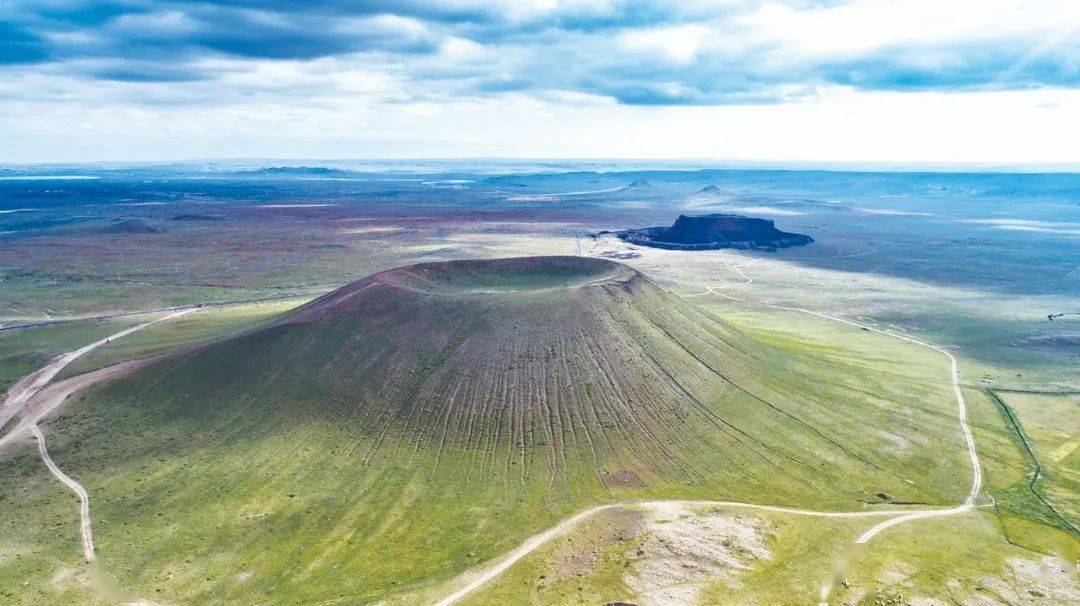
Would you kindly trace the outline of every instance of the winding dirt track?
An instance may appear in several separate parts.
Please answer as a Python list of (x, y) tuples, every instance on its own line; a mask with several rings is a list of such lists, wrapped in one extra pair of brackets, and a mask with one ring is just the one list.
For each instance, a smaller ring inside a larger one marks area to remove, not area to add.
[(581, 521), (599, 512), (620, 506), (674, 503), (692, 505), (735, 508), (768, 511), (815, 517), (836, 518), (860, 518), (890, 516), (895, 516), (902, 512), (884, 510), (851, 512), (830, 512), (726, 501), (690, 500), (632, 501), (611, 503), (597, 506), (579, 513), (561, 522), (556, 526), (532, 537), (497, 563), (484, 571), (460, 589), (435, 604), (435, 606), (449, 606), (498, 576), (518, 561), (545, 543)]
[(743, 278), (744, 282), (724, 285), (720, 287), (707, 287), (707, 291), (714, 295), (749, 304), (802, 313), (834, 321), (869, 331), (885, 335), (928, 348), (945, 356), (950, 363), (950, 380), (957, 406), (957, 412), (960, 425), (967, 447), (972, 469), (972, 485), (966, 500), (955, 507), (914, 512), (883, 522), (869, 529), (856, 540), (856, 544), (865, 544), (882, 531), (896, 525), (915, 520), (964, 513), (972, 508), (981, 488), (982, 474), (973, 435), (967, 421), (967, 410), (960, 383), (957, 359), (943, 347), (915, 338), (850, 320), (806, 309), (750, 301), (716, 291), (722, 288), (752, 284), (754, 280), (743, 272), (742, 268), (754, 262), (741, 265), (736, 264), (731, 267)]
[(3, 408), (0, 412), (0, 429), (16, 415), (25, 411), (17, 425), (0, 439), (0, 447), (28, 430), (36, 439), (40, 455), (48, 469), (56, 478), (75, 493), (80, 501), (80, 532), (84, 556), (87, 561), (95, 560), (88, 494), (84, 487), (61, 470), (49, 455), (44, 436), (36, 423), (60, 404), (72, 393), (132, 367), (131, 361), (75, 377), (50, 386), (43, 393), (41, 398), (35, 398), (62, 369), (78, 358), (107, 343), (156, 324), (177, 318), (197, 310), (197, 307), (181, 309), (161, 318), (125, 329), (74, 351), (59, 356), (42, 368), (19, 381), (10, 389)]
[(93, 561), (95, 557), (94, 552), (88, 494), (84, 487), (59, 469), (48, 453), (44, 436), (35, 423), (29, 427), (37, 441), (39, 453), (51, 473), (76, 494), (80, 501), (80, 532), (84, 556), (87, 561)]
[[(743, 264), (732, 264), (733, 269), (742, 277), (743, 281), (708, 287), (698, 295), (711, 294), (747, 304), (807, 314), (899, 339), (933, 350), (947, 357), (950, 364), (950, 379), (957, 405), (958, 416), (969, 454), (973, 476), (971, 489), (964, 502), (954, 507), (905, 512), (887, 511), (859, 512), (825, 512), (754, 504), (717, 501), (691, 501), (685, 500), (663, 501), (669, 503), (712, 505), (771, 511), (818, 517), (858, 518), (878, 516), (896, 516), (870, 528), (855, 540), (856, 545), (865, 544), (882, 531), (894, 526), (916, 520), (960, 514), (971, 510), (981, 489), (982, 474), (972, 432), (967, 422), (967, 411), (960, 384), (957, 359), (944, 348), (918, 339), (843, 318), (806, 309), (758, 302), (732, 296), (718, 291), (754, 283), (753, 279), (743, 272), (742, 268), (755, 263), (756, 259)], [(437, 602), (434, 606), (450, 606), (501, 574), (534, 550), (579, 522), (601, 511), (629, 503), (610, 503), (582, 511), (552, 528), (531, 538), (509, 554), (480, 573), (457, 591)], [(831, 581), (822, 586), (820, 606), (828, 606), (827, 600), (832, 588)]]
[(195, 311), (198, 307), (189, 307), (174, 311), (164, 317), (127, 328), (76, 350), (58, 356), (41, 368), (16, 382), (9, 390), (2, 409), (0, 409), (0, 430), (12, 418), (20, 412), (23, 406), (58, 374), (64, 368), (75, 360), (105, 344), (153, 325), (179, 317)]

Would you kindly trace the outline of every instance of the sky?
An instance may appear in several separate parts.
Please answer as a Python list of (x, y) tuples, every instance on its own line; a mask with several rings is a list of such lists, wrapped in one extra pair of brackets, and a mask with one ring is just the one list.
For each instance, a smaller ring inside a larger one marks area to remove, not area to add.
[(250, 0), (203, 2), (147, 0), (0, 0), (0, 162), (151, 161), (227, 158), (433, 158), (447, 157), (712, 159), (723, 161), (1051, 164), (1080, 164), (1080, 3), (1076, 0), (493, 0), (348, 0), (333, 2)]

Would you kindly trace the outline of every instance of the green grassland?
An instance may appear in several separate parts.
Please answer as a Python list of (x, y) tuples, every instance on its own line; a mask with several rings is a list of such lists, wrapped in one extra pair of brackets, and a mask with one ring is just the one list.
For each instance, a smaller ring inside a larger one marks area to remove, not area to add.
[(136, 324), (148, 321), (148, 316), (130, 316), (108, 320), (68, 322), (0, 331), (0, 389), (5, 393), (14, 382), (26, 375), (41, 368), (50, 358), (79, 348)]
[[(432, 453), (408, 438), (389, 431), (380, 447), (395, 453), (368, 466), (355, 466), (356, 453), (372, 446), (372, 437), (308, 405), (306, 378), (287, 372), (247, 399), (220, 394), (201, 403), (193, 388), (208, 378), (218, 386), (233, 379), (226, 370), (250, 351), (217, 357), (219, 369), (175, 369), (169, 386), (121, 384), (101, 389), (64, 408), (44, 425), (55, 459), (91, 490), (97, 546), (107, 573), (135, 596), (163, 602), (284, 603), (340, 599), (340, 603), (368, 603), (397, 596), (439, 596), (458, 575), (510, 550), (528, 536), (591, 504), (626, 498), (732, 498), (836, 509), (867, 508), (881, 491), (894, 500), (952, 504), (965, 492), (968, 479), (942, 355), (808, 316), (746, 306), (704, 296), (687, 299), (723, 319), (743, 353), (723, 363), (751, 378), (750, 390), (807, 412), (817, 428), (883, 469), (872, 472), (845, 455), (829, 461), (816, 491), (785, 476), (805, 468), (788, 460), (784, 473), (766, 471), (757, 483), (717, 476), (688, 484), (643, 470), (622, 474), (628, 465), (608, 465), (598, 479), (589, 466), (554, 490), (534, 465), (549, 455), (545, 443), (528, 452), (525, 484), (514, 476), (522, 458), (506, 455), (492, 477), (479, 483), (474, 476), (480, 451)], [(964, 584), (1009, 572), (1008, 558), (1074, 553), (1076, 541), (1027, 490), (1031, 469), (1013, 432), (981, 390), (967, 390), (974, 414), (986, 407), (974, 430), (995, 508), (979, 515), (990, 521), (940, 520), (933, 549), (913, 549), (917, 534), (872, 550), (880, 559), (852, 567), (848, 574), (862, 601), (892, 596), (941, 596), (945, 575), (897, 575), (896, 570), (945, 568)], [(78, 557), (76, 501), (45, 470), (29, 442), (4, 454), (0, 493), (3, 497), (0, 578), (18, 580), (4, 588), (14, 603), (88, 602), (101, 595)], [(718, 603), (751, 603), (756, 594), (769, 603), (804, 603), (816, 593), (821, 573), (832, 569), (853, 526), (823, 527), (818, 521), (792, 518), (785, 533), (769, 540), (775, 558), (748, 571), (743, 593), (721, 584), (703, 594)], [(111, 344), (72, 366), (65, 375), (246, 330), (271, 320), (291, 302), (261, 308), (208, 309)], [(384, 258), (369, 257), (364, 243), (319, 252), (359, 273), (395, 264), (391, 258), (435, 258), (567, 251), (573, 241), (457, 230), (441, 238), (398, 240)], [(37, 368), (43, 356), (66, 351), (121, 329), (125, 322), (59, 325), (22, 331), (17, 340), (0, 340), (9, 353), (1, 367), (13, 379)], [(502, 580), (476, 595), (529, 603), (581, 603), (579, 595), (622, 595), (622, 552), (613, 552), (586, 575), (519, 596)], [(650, 275), (685, 291), (741, 279), (712, 259), (647, 257), (644, 264)], [(741, 296), (823, 305), (847, 282), (813, 280), (813, 287), (780, 291), (759, 281)], [(123, 305), (198, 302), (234, 292), (207, 288), (183, 298), (133, 299), (131, 286), (116, 286), (113, 295), (87, 284), (85, 309), (113, 310), (107, 301), (123, 292)], [(767, 435), (795, 458), (820, 447), (804, 440), (807, 429), (786, 428), (750, 415), (755, 437)], [(917, 320), (932, 340), (948, 342), (948, 330), (982, 330), (982, 323)], [(966, 380), (991, 363), (996, 373), (1017, 361), (960, 358)], [(693, 464), (722, 470), (734, 458), (697, 452)], [(707, 392), (720, 383), (697, 370), (686, 377)], [(1025, 378), (1055, 375), (1032, 360), (1024, 366)], [(637, 319), (637, 341), (655, 342), (656, 332)], [(678, 360), (680, 348), (668, 342), (655, 355)], [(706, 354), (693, 337), (680, 333), (676, 340)], [(330, 338), (326, 349), (354, 345), (354, 340)], [(929, 295), (900, 290), (906, 305)], [(873, 297), (893, 292), (894, 285), (874, 284)], [(297, 284), (313, 283), (307, 274), (281, 277)], [(484, 290), (481, 280), (462, 282), (466, 290)], [(1005, 351), (987, 336), (985, 352)], [(524, 561), (539, 577), (545, 566)], [(126, 398), (101, 400), (115, 389)], [(912, 318), (880, 316), (905, 325)], [(440, 335), (438, 326), (417, 329)], [(183, 393), (183, 403), (165, 393)]]
[[(538, 335), (528, 325), (561, 326), (568, 317), (560, 297), (529, 293), (546, 311), (516, 303), (425, 306), (385, 298), (381, 323), (291, 325), (182, 356), (77, 396), (42, 424), (55, 459), (89, 489), (102, 575), (92, 574), (79, 555), (77, 500), (45, 470), (30, 439), (0, 451), (0, 603), (117, 603), (141, 598), (154, 603), (419, 603), (447, 594), (461, 574), (501, 556), (527, 537), (594, 503), (645, 498), (735, 499), (827, 509), (902, 507), (888, 501), (952, 504), (962, 499), (970, 481), (943, 357), (936, 352), (817, 318), (699, 295), (705, 287), (744, 281), (731, 265), (749, 263), (754, 283), (723, 291), (749, 300), (798, 306), (898, 327), (935, 343), (955, 345), (986, 483), (978, 512), (899, 526), (877, 536), (869, 550), (847, 554), (846, 546), (868, 523), (761, 514), (772, 556), (702, 590), (709, 604), (803, 604), (816, 602), (819, 584), (847, 558), (839, 603), (1069, 603), (1035, 595), (1009, 562), (1055, 557), (1077, 561), (1077, 467), (1075, 396), (1030, 395), (997, 388), (1076, 390), (1076, 349), (1033, 347), (1028, 337), (1076, 331), (1075, 317), (1046, 321), (1046, 314), (1075, 308), (1074, 284), (1060, 275), (1054, 295), (1020, 293), (1017, 267), (1064, 267), (1072, 261), (1054, 246), (973, 248), (969, 242), (919, 238), (918, 247), (883, 230), (880, 243), (838, 220), (822, 219), (855, 237), (775, 253), (639, 251), (627, 262), (721, 321), (719, 325), (654, 293), (639, 307), (619, 297), (603, 302), (603, 332)], [(535, 222), (473, 216), (354, 217), (352, 210), (243, 211), (225, 221), (200, 224), (160, 222), (161, 234), (99, 234), (100, 222), (0, 243), (0, 276), (7, 321), (324, 292), (369, 273), (417, 261), (596, 252), (614, 244), (577, 236), (583, 230), (631, 220), (611, 206), (599, 213)], [(608, 510), (517, 564), (467, 603), (591, 604), (634, 597), (623, 575), (639, 558), (641, 510)], [(280, 318), (298, 300), (206, 309), (109, 344), (67, 368), (63, 376), (250, 331)], [(0, 331), (0, 385), (6, 386), (50, 358), (154, 316)], [(507, 293), (580, 281), (560, 275), (525, 280), (456, 274), (442, 284), (406, 281), (418, 290)], [(439, 402), (471, 401), (486, 390), (505, 403), (506, 416), (431, 416)], [(544, 388), (520, 396), (532, 370), (554, 368)], [(676, 382), (706, 406), (686, 411)], [(722, 419), (747, 433), (727, 436), (711, 420)], [(1021, 595), (1010, 595), (999, 579), (1013, 580)], [(395, 349), (419, 352), (411, 361), (391, 354)], [(602, 414), (566, 408), (573, 401)], [(500, 343), (536, 343), (516, 350)], [(1001, 263), (1005, 253), (1025, 262)]]
[(202, 344), (255, 328), (306, 302), (309, 298), (298, 298), (204, 308), (174, 320), (148, 327), (138, 332), (102, 346), (73, 362), (58, 375), (58, 379), (74, 376), (127, 360), (148, 357), (169, 350)]
[(1024, 456), (1024, 474), (1015, 484), (1009, 487), (1008, 494), (1015, 502), (1024, 503), (1031, 517), (1075, 533), (1080, 525), (1080, 437), (1080, 396), (1073, 394), (1058, 395), (986, 390), (983, 396), (993, 402), (1010, 432), (1009, 437)]
[[(517, 546), (523, 539), (592, 504), (638, 498), (726, 499), (840, 510), (888, 506), (888, 500), (946, 505), (962, 498), (970, 482), (942, 359), (932, 352), (859, 330), (804, 337), (800, 319), (778, 316), (765, 328), (732, 311), (719, 322), (645, 282), (626, 285), (482, 295), (419, 294), (398, 288), (375, 288), (363, 296), (363, 307), (334, 310), (332, 298), (301, 309), (299, 319), (160, 362), (78, 396), (44, 423), (53, 458), (91, 491), (97, 548), (108, 576), (140, 597), (177, 602), (371, 602), (436, 586)], [(4, 523), (12, 529), (0, 575), (31, 583), (12, 597), (26, 603), (94, 593), (74, 575), (52, 583), (58, 570), (78, 567), (73, 500), (44, 478), (41, 464), (27, 443), (3, 459), (0, 493), (8, 497)], [(461, 412), (442, 414), (444, 402), (457, 402)]]

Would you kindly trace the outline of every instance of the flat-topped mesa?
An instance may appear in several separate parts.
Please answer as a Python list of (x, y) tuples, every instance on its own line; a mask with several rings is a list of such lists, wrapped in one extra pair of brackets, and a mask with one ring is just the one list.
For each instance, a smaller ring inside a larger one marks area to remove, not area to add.
[(671, 227), (656, 227), (626, 230), (618, 233), (618, 237), (630, 243), (659, 248), (679, 250), (706, 250), (726, 248), (745, 249), (771, 249), (808, 244), (814, 241), (810, 236), (777, 230), (772, 220), (729, 214), (710, 214), (698, 216), (680, 215)]

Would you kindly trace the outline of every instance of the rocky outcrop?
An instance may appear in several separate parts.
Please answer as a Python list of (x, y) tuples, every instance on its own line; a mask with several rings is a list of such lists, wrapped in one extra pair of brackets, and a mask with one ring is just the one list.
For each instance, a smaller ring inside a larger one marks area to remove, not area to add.
[(678, 250), (708, 250), (725, 248), (746, 249), (772, 249), (809, 244), (814, 240), (805, 235), (786, 232), (776, 229), (772, 220), (729, 214), (709, 214), (700, 216), (680, 215), (671, 227), (655, 227), (627, 230), (618, 233), (618, 237), (630, 243), (658, 248)]

